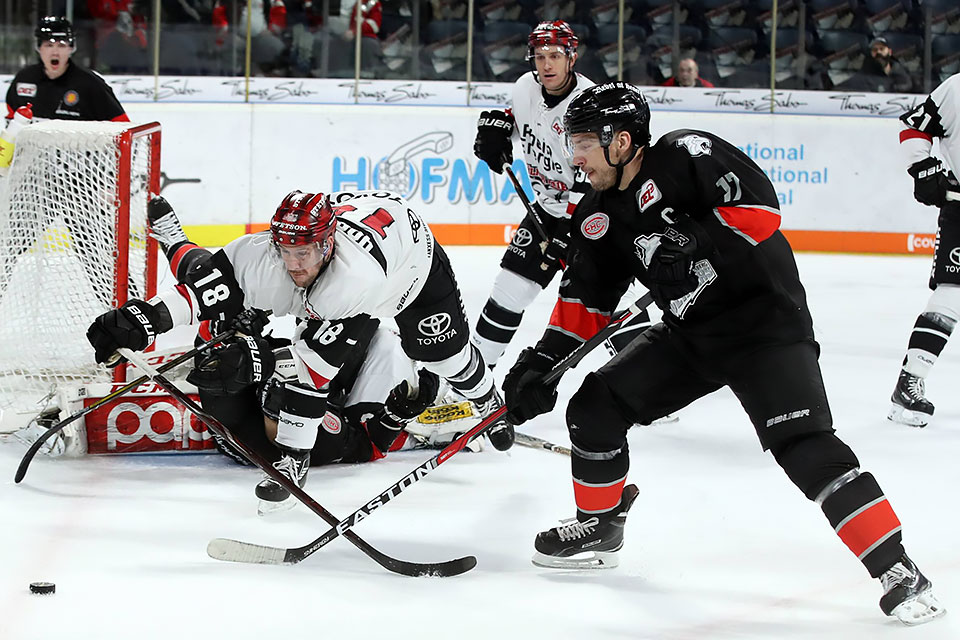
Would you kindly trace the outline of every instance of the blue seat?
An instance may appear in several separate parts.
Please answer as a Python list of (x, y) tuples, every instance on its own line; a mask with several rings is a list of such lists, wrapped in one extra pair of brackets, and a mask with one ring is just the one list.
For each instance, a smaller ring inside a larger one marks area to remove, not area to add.
[(747, 15), (745, 0), (701, 0), (699, 7), (702, 11), (702, 21), (707, 24), (710, 28), (723, 27), (742, 26)]
[(867, 51), (868, 37), (860, 32), (842, 31), (824, 31), (820, 33), (819, 42), (819, 47), (823, 55), (822, 60), (828, 71), (855, 71), (860, 69)]
[(751, 63), (755, 55), (755, 48), (758, 41), (758, 35), (754, 29), (746, 27), (718, 27), (709, 31), (706, 40), (706, 48), (713, 53), (714, 58), (718, 67), (742, 65)]
[(928, 9), (930, 13), (930, 29), (933, 34), (945, 34), (952, 29), (956, 29), (960, 23), (960, 4), (955, 0), (925, 0), (920, 8), (924, 15)]
[(932, 67), (935, 73), (942, 80), (960, 71), (960, 34), (946, 34), (934, 36), (931, 44), (932, 60)]
[(856, 8), (855, 0), (809, 0), (809, 6), (807, 12), (816, 28), (820, 30), (837, 30), (850, 28), (856, 16), (855, 12)]

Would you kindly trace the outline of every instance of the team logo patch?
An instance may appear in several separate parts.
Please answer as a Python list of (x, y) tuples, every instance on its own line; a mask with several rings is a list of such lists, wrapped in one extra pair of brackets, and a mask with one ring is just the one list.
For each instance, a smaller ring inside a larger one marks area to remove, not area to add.
[(606, 213), (596, 212), (588, 217), (581, 225), (581, 233), (588, 239), (599, 239), (606, 233), (609, 227), (609, 218)]
[(702, 136), (695, 134), (690, 134), (681, 138), (676, 141), (676, 146), (685, 148), (691, 156), (711, 155), (712, 149), (712, 141)]
[(18, 96), (23, 97), (34, 97), (37, 92), (37, 85), (32, 83), (17, 83), (16, 90)]
[(331, 412), (327, 412), (324, 416), (321, 423), (324, 429), (331, 434), (336, 434), (340, 432), (342, 427), (340, 418)]
[(64, 95), (62, 100), (65, 105), (71, 107), (76, 105), (80, 101), (80, 97), (77, 91), (73, 90), (68, 90)]
[(418, 324), (418, 329), (423, 335), (433, 337), (442, 335), (449, 330), (451, 323), (451, 316), (447, 313), (439, 313), (427, 317), (421, 320)]
[(650, 260), (654, 252), (660, 244), (660, 234), (637, 236), (634, 240), (635, 253), (645, 267), (649, 266)]
[(562, 122), (560, 118), (556, 118), (551, 125), (551, 127), (555, 133), (559, 136), (563, 136), (565, 130), (563, 127)]
[(637, 201), (641, 213), (653, 204), (662, 199), (662, 194), (655, 183), (652, 179), (646, 181), (637, 192)]

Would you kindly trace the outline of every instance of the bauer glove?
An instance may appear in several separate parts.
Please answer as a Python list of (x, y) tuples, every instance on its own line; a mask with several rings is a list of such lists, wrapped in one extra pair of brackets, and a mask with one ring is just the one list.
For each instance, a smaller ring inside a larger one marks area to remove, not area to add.
[(227, 345), (213, 349), (187, 376), (187, 380), (198, 388), (213, 395), (224, 396), (234, 395), (243, 391), (252, 385), (260, 384), (271, 376), (275, 368), (275, 358), (269, 343), (260, 337), (242, 336)]
[(486, 163), (496, 174), (501, 174), (503, 165), (513, 163), (512, 136), (514, 126), (512, 117), (503, 111), (496, 110), (482, 112), (478, 121), (474, 150), (475, 156)]
[(552, 411), (556, 404), (558, 380), (551, 384), (544, 383), (544, 376), (551, 370), (558, 360), (556, 356), (542, 352), (531, 346), (522, 351), (517, 361), (506, 375), (503, 385), (505, 400), (508, 410), (507, 418), (513, 425), (519, 425), (537, 416)]
[(947, 192), (957, 188), (956, 181), (951, 185), (950, 174), (944, 168), (940, 160), (934, 157), (928, 157), (911, 165), (907, 172), (914, 178), (914, 196), (917, 201), (927, 206), (943, 207), (947, 201)]
[(142, 300), (130, 300), (120, 308), (111, 310), (96, 318), (87, 331), (87, 339), (94, 348), (96, 362), (112, 367), (124, 361), (117, 353), (118, 349), (125, 348), (135, 351), (142, 351), (154, 342), (157, 335), (171, 328), (171, 322), (157, 308)]

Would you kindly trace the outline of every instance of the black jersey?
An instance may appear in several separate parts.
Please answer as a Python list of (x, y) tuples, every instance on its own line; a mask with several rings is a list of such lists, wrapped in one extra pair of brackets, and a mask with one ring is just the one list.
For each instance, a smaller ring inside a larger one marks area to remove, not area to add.
[(718, 355), (743, 348), (813, 337), (812, 322), (792, 251), (780, 230), (779, 204), (774, 187), (760, 168), (735, 146), (708, 132), (685, 129), (668, 133), (645, 151), (640, 171), (626, 190), (589, 191), (576, 208), (571, 235), (572, 255), (560, 289), (560, 297), (540, 347), (563, 356), (604, 326), (634, 277), (647, 286), (647, 267), (667, 226), (688, 215), (708, 238), (705, 255), (697, 257), (696, 270), (700, 284), (696, 290), (664, 306), (663, 321), (688, 341), (698, 353)]
[(29, 65), (16, 74), (6, 94), (7, 118), (11, 118), (16, 109), (28, 103), (32, 104), (34, 119), (44, 120), (48, 119), (88, 121), (125, 121), (129, 120), (113, 91), (99, 75), (76, 64), (70, 60), (63, 75), (53, 80), (45, 74), (42, 63)]

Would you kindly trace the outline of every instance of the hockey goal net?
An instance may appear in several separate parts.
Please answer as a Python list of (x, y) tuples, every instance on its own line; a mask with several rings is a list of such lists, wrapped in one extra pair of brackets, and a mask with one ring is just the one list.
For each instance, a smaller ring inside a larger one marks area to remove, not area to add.
[(0, 411), (0, 432), (19, 428), (46, 407), (57, 403), (57, 391), (66, 386), (124, 379), (124, 366), (112, 371), (96, 364), (84, 333), (95, 317), (133, 297), (150, 298), (156, 290), (156, 242), (147, 235), (146, 207), (149, 194), (160, 192), (160, 124), (154, 123), (137, 126), (130, 123), (47, 121), (28, 126), (18, 134), (15, 158), (6, 178), (0, 178)]

